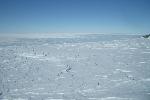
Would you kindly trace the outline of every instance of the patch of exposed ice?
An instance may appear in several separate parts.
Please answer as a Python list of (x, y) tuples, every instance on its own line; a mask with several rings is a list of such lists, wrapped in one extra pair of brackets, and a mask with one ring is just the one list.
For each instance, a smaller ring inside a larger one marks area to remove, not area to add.
[(115, 87), (121, 86), (122, 84), (126, 84), (132, 81), (128, 80), (127, 81), (123, 81), (116, 83)]
[(87, 98), (90, 100), (133, 100), (131, 98), (127, 98), (115, 97), (106, 97), (104, 98)]
[(16, 92), (19, 90), (17, 89), (12, 90), (15, 92)]
[(118, 72), (130, 73), (132, 71), (121, 69), (115, 69), (115, 72), (120, 71)]
[(87, 98), (90, 100), (98, 100), (98, 98)]
[(95, 75), (95, 77), (101, 77), (101, 75)]
[(146, 93), (149, 95), (150, 95), (150, 93)]
[(15, 98), (15, 99), (12, 100), (27, 100), (29, 99), (19, 98)]
[(58, 66), (63, 66), (65, 65), (59, 64), (55, 65)]
[(43, 92), (37, 93), (39, 92), (27, 92), (24, 94), (29, 95), (29, 94), (32, 95), (50, 95), (54, 93)]
[(59, 92), (61, 93), (56, 93), (62, 95), (66, 93)]
[(150, 83), (150, 78), (145, 78), (147, 79), (141, 79), (141, 81), (147, 81), (145, 82), (149, 81)]
[(41, 57), (43, 57), (43, 55), (36, 55), (27, 53), (23, 53), (18, 56), (21, 56), (31, 58), (37, 58), (37, 59)]
[(20, 56), (36, 59), (37, 60), (46, 61), (59, 62), (61, 60), (53, 56), (51, 57), (46, 57), (42, 55), (36, 55), (27, 53), (24, 53), (19, 55)]
[(54, 62), (59, 62), (61, 60), (55, 57), (42, 57), (38, 59), (40, 60), (44, 60), (45, 61), (46, 60)]
[(55, 78), (55, 80), (63, 79), (67, 78), (62, 76), (60, 77)]
[(128, 48), (132, 50), (138, 49), (136, 48)]
[(94, 89), (88, 89), (84, 90), (81, 91), (85, 92), (89, 92), (87, 93), (93, 92), (96, 90)]
[(9, 60), (3, 60), (3, 63), (5, 63), (9, 62)]
[(49, 44), (48, 43), (44, 43), (43, 46), (48, 46)]
[(103, 75), (102, 78), (108, 78), (108, 76), (107, 75)]
[(121, 79), (117, 79), (119, 80), (110, 80), (114, 82), (119, 82), (123, 80)]
[(65, 59), (70, 60), (75, 60), (75, 58), (73, 57), (68, 57)]
[(41, 93), (30, 92), (26, 92), (28, 93), (24, 93), (27, 94), (38, 95)]
[(65, 100), (63, 99), (54, 99), (47, 98), (47, 99), (44, 100)]
[(2, 98), (4, 99), (0, 99), (3, 100), (10, 100), (6, 98)]
[(36, 89), (32, 89), (35, 90), (44, 90), (46, 88), (34, 88)]
[(144, 54), (150, 54), (150, 52), (141, 52)]
[(147, 62), (145, 62), (138, 62), (142, 64), (145, 63)]
[(130, 98), (126, 98), (116, 97), (106, 97), (104, 98), (99, 99), (102, 100), (132, 100)]
[(118, 46), (110, 43), (109, 44), (105, 44), (104, 47), (107, 48), (116, 48)]

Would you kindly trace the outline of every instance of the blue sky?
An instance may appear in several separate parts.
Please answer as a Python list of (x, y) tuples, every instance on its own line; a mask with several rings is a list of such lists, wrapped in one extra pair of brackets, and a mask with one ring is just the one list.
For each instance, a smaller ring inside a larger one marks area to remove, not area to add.
[(150, 32), (150, 0), (0, 0), (0, 34), (11, 33), (65, 33), (91, 33), (89, 32), (96, 33), (135, 33), (144, 34)]

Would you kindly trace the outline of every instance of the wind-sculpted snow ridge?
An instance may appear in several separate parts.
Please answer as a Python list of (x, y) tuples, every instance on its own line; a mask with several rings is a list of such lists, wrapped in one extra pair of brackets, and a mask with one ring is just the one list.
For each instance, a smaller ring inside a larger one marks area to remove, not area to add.
[(147, 39), (135, 37), (123, 38), (114, 38), (111, 40), (102, 40), (99, 38), (93, 36), (94, 40), (90, 40), (91, 36), (87, 37), (78, 38), (72, 40), (60, 39), (51, 39), (53, 38), (45, 39), (12, 39), (15, 41), (4, 41), (0, 42), (0, 100), (150, 100), (150, 41)]

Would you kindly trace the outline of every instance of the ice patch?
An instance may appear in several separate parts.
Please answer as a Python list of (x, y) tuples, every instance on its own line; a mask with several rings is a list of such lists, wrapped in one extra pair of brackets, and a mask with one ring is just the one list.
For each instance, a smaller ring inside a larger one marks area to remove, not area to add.
[(41, 93), (30, 92), (26, 92), (28, 93), (24, 93), (27, 94), (38, 95)]
[(47, 98), (49, 99), (44, 99), (47, 100), (65, 100), (63, 99), (53, 99)]
[(3, 60), (3, 63), (5, 63), (9, 62), (9, 60)]
[(121, 69), (114, 69), (116, 70), (115, 73), (117, 71), (126, 73), (130, 73), (132, 71)]
[(19, 55), (20, 56), (36, 59), (37, 60), (46, 61), (59, 62), (61, 60), (53, 56), (51, 57), (46, 57), (42, 55), (36, 55), (27, 53), (24, 53)]
[(3, 98), (5, 99), (1, 99), (4, 100), (10, 100), (6, 98)]
[(121, 79), (117, 79), (119, 80), (110, 80), (113, 82), (119, 82), (123, 80)]
[(107, 48), (113, 48), (118, 47), (116, 45), (112, 44), (105, 44), (104, 47)]
[(17, 98), (15, 99), (12, 100), (26, 100), (28, 99), (20, 98)]
[(138, 62), (142, 64), (145, 63), (147, 62), (145, 62)]
[(62, 95), (66, 93), (56, 93)]
[(102, 78), (109, 78), (107, 77), (109, 76), (106, 75), (102, 76)]
[(43, 57), (43, 55), (36, 55), (27, 53), (23, 53), (18, 56), (21, 56), (31, 58), (37, 58), (37, 59), (41, 57)]
[(36, 89), (32, 89), (35, 90), (44, 90), (46, 88), (34, 88)]
[(89, 93), (95, 91), (94, 89), (87, 89), (85, 90), (81, 90), (84, 92), (88, 92)]
[(12, 90), (15, 92), (16, 92), (19, 90), (17, 89)]
[(149, 55), (150, 52), (142, 52), (143, 54), (147, 54), (148, 53)]
[(90, 100), (132, 100), (130, 98), (126, 98), (116, 97), (107, 97), (105, 98), (87, 98)]
[(57, 66), (61, 66), (60, 67), (65, 65), (59, 64), (55, 65)]
[(94, 100), (98, 100), (98, 98), (89, 98), (87, 99)]
[(105, 97), (107, 98), (102, 98), (99, 100), (131, 100), (129, 98), (125, 98), (115, 97)]
[(67, 77), (60, 76), (62, 77), (55, 78), (55, 80), (63, 79)]
[(75, 60), (75, 57), (68, 57), (65, 59), (70, 60)]
[(36, 92), (27, 92), (24, 94), (29, 95), (50, 95), (54, 93), (42, 92), (38, 92), (40, 93)]
[(43, 46), (48, 46), (49, 44), (48, 43), (44, 43)]
[(61, 60), (55, 57), (42, 57), (38, 59), (41, 60), (46, 60), (54, 62), (59, 62)]
[(122, 86), (120, 85), (126, 84), (132, 81), (122, 81), (117, 83), (116, 83), (115, 87)]
[(138, 49), (136, 48), (128, 48), (132, 50)]
[(102, 75), (95, 75), (95, 77), (100, 77)]
[(150, 93), (146, 93), (149, 95), (150, 95)]
[(147, 81), (145, 82), (150, 81), (150, 78), (145, 78), (147, 79), (143, 79), (140, 81)]

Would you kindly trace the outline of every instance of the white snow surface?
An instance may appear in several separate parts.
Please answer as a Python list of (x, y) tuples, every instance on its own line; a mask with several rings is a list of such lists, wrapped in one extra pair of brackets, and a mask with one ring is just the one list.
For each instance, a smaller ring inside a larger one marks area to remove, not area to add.
[[(102, 36), (106, 38), (106, 39), (97, 38), (97, 35), (93, 35), (88, 37), (77, 38), (62, 39), (52, 38), (39, 38), (35, 39), (23, 38), (10, 38), (6, 41), (5, 39), (0, 40), (0, 100), (150, 100), (150, 40), (148, 39), (140, 38), (136, 36), (132, 38), (128, 37), (118, 39), (118, 37), (107, 40), (107, 36)], [(93, 38), (93, 42), (89, 39)], [(94, 39), (97, 39), (96, 42)]]

